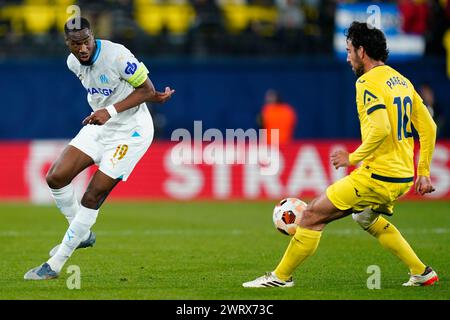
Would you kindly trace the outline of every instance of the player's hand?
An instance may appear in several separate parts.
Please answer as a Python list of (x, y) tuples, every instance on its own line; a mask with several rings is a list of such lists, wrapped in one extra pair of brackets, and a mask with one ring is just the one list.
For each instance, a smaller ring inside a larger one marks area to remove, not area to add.
[(331, 162), (335, 168), (336, 169), (340, 168), (341, 167), (347, 167), (351, 165), (349, 159), (349, 153), (346, 151), (342, 150), (338, 150), (332, 153), (330, 158), (331, 160)]
[(82, 122), (83, 125), (91, 124), (96, 125), (102, 125), (106, 123), (110, 118), (110, 116), (109, 112), (105, 109), (101, 109), (91, 113), (91, 115), (85, 118)]
[(167, 100), (171, 98), (172, 94), (176, 93), (174, 92), (176, 91), (170, 88), (171, 87), (166, 87), (165, 90), (166, 91), (162, 93), (160, 92), (156, 92), (155, 95), (156, 98), (159, 103), (163, 103), (167, 101)]
[(415, 182), (415, 192), (418, 193), (422, 195), (435, 191), (435, 189), (432, 184), (430, 178), (426, 176), (418, 176)]

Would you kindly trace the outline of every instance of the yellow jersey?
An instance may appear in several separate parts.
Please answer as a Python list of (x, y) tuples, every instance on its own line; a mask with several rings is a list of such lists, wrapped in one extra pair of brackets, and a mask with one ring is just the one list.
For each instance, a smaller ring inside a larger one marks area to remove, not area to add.
[(413, 126), (418, 131), (420, 142), (420, 157), (417, 170), (417, 175), (429, 176), (430, 165), (436, 138), (436, 126), (429, 112), (410, 81), (394, 69), (386, 65), (382, 65), (373, 68), (357, 79), (356, 84), (356, 101), (361, 130), (361, 137), (362, 143), (349, 157), (350, 162), (353, 166), (363, 160), (362, 165), (371, 169), (373, 178), (389, 182), (409, 182), (414, 180), (414, 140), (412, 130)]

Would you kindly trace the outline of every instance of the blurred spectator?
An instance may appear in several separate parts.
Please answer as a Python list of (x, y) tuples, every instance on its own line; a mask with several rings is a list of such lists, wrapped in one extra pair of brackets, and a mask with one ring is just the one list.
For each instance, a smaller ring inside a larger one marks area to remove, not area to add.
[(420, 34), (420, 35), (425, 34), (427, 28), (429, 7), (428, 6), (428, 1), (422, 0), (398, 0), (398, 6), (402, 19), (402, 29), (405, 33)]
[[(98, 37), (122, 43), (131, 50), (158, 57), (193, 56), (200, 57), (247, 56), (256, 57), (312, 55), (319, 54), (331, 54), (333, 50), (335, 8), (337, 3), (344, 2), (352, 3), (363, 2), (362, 0), (96, 0), (70, 0), (81, 7), (82, 15), (90, 19)], [(59, 0), (38, 1), (18, 0), (0, 0), (0, 57), (33, 57), (40, 53), (50, 57), (65, 55), (66, 51), (58, 19), (47, 18), (55, 23), (46, 33), (37, 35), (27, 29), (30, 19), (39, 20), (39, 15), (26, 15), (20, 6), (26, 3), (46, 3), (60, 10)], [(427, 42), (427, 54), (446, 54), (442, 42), (444, 33), (450, 25), (450, 0), (398, 0), (399, 6), (404, 18), (402, 26), (405, 31), (425, 35)], [(66, 14), (64, 10), (55, 13), (55, 17)], [(38, 21), (32, 21), (32, 25), (40, 25)], [(193, 19), (180, 19), (187, 15)], [(175, 7), (185, 5), (178, 11)], [(162, 5), (155, 11), (155, 5)], [(190, 14), (186, 14), (185, 9), (189, 9)], [(54, 41), (58, 36), (60, 41)]]
[(437, 126), (437, 138), (445, 137), (446, 135), (445, 128), (446, 130), (446, 122), (445, 115), (441, 106), (436, 100), (435, 97), (434, 92), (430, 85), (424, 82), (419, 89), (419, 94), (422, 98), (424, 103), (427, 107)]
[(189, 41), (190, 45), (192, 46), (191, 51), (195, 56), (200, 56), (222, 52), (224, 41), (224, 31), (225, 33), (223, 14), (215, 0), (191, 0), (191, 4), (196, 13), (195, 21), (190, 31), (191, 35), (191, 41)]
[[(445, 32), (450, 25), (450, 1), (447, 1), (447, 4), (443, 5), (441, 0), (431, 0), (429, 3), (429, 9), (428, 26), (426, 34), (426, 54), (431, 55), (444, 54), (445, 50), (442, 42)], [(447, 17), (446, 10), (448, 10), (449, 14)]]
[(112, 28), (112, 39), (113, 39), (119, 42), (125, 42), (121, 40), (127, 40), (126, 43), (130, 42), (135, 35), (135, 33), (133, 30), (135, 27), (135, 23), (132, 15), (134, 7), (133, 6), (133, 0), (116, 0), (111, 2), (112, 11), (111, 9), (113, 25)]
[(282, 1), (278, 1), (278, 27), (290, 30), (295, 29), (293, 30), (303, 29), (305, 22), (305, 16), (302, 10), (299, 5), (298, 0), (284, 0)]
[(305, 24), (305, 15), (297, 0), (278, 0), (277, 3), (278, 10), (277, 29), (278, 27), (277, 36), (280, 44), (285, 51), (299, 51), (302, 45), (304, 44), (303, 31)]
[(279, 145), (288, 143), (293, 140), (295, 127), (297, 122), (297, 115), (295, 109), (290, 104), (283, 102), (279, 93), (273, 89), (269, 89), (265, 95), (265, 103), (259, 116), (258, 121), (261, 127), (267, 130), (267, 142), (271, 143), (271, 129), (279, 129)]

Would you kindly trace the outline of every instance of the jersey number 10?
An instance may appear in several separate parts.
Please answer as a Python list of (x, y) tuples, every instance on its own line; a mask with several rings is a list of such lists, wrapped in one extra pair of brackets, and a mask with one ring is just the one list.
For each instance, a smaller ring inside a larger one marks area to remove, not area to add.
[[(412, 133), (410, 121), (411, 116), (412, 112), (412, 101), (410, 97), (406, 96), (402, 101), (401, 97), (395, 97), (394, 102), (397, 106), (398, 115), (397, 122), (398, 126), (397, 131), (397, 137), (399, 141), (402, 140), (402, 131), (405, 138), (409, 138), (413, 136)], [(408, 131), (408, 126), (409, 128), (411, 131)]]

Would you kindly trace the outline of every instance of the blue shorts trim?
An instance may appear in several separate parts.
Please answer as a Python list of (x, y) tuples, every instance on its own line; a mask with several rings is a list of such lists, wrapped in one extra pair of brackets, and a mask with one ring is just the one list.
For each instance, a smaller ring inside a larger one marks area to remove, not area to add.
[(401, 178), (391, 177), (382, 176), (374, 173), (372, 173), (371, 176), (374, 180), (375, 179), (386, 182), (397, 183), (406, 183), (414, 181), (414, 177)]

